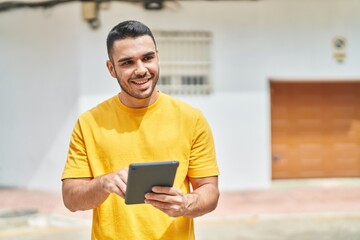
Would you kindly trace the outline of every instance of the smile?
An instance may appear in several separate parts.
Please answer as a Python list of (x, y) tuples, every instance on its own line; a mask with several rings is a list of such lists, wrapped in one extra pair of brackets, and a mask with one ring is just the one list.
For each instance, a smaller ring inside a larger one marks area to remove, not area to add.
[(141, 85), (145, 84), (150, 81), (151, 77), (146, 78), (141, 80), (136, 81), (132, 81), (133, 84), (137, 85)]
[(136, 82), (132, 82), (137, 85), (141, 85), (146, 83), (151, 79), (147, 79), (147, 80)]

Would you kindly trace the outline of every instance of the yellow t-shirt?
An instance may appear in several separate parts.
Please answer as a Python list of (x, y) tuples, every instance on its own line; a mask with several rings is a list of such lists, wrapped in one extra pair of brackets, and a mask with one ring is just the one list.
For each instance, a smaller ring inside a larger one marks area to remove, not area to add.
[[(161, 93), (156, 102), (147, 108), (137, 109), (128, 108), (120, 102), (117, 95), (113, 97), (84, 113), (80, 116), (75, 126), (70, 143), (69, 152), (62, 179), (69, 178), (95, 177), (113, 172), (126, 167), (131, 163), (142, 162), (177, 160), (180, 162), (174, 184), (174, 185), (186, 193), (190, 192), (189, 177), (195, 178), (211, 176), (217, 176), (219, 172), (216, 160), (214, 144), (210, 127), (201, 112), (181, 101)], [(123, 199), (115, 194), (111, 194), (103, 203), (93, 210), (93, 216), (92, 239), (102, 240), (109, 239), (160, 239), (183, 240), (194, 239), (193, 219), (184, 217), (172, 218), (151, 206), (146, 204), (126, 205)]]

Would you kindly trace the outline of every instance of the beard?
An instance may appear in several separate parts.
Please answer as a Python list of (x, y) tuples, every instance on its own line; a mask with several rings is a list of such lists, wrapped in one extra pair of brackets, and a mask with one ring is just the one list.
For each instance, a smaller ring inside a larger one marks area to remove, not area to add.
[(159, 69), (158, 71), (158, 75), (156, 76), (153, 74), (147, 75), (144, 77), (145, 76), (140, 76), (130, 79), (129, 82), (132, 81), (139, 79), (149, 78), (151, 76), (152, 79), (148, 80), (151, 81), (151, 86), (148, 88), (144, 90), (134, 90), (132, 87), (131, 89), (131, 84), (126, 84), (128, 83), (124, 81), (119, 78), (117, 74), (116, 73), (117, 77), (116, 78), (120, 86), (121, 90), (122, 91), (123, 91), (128, 95), (134, 98), (139, 99), (145, 99), (150, 97), (153, 93), (157, 84), (159, 76)]

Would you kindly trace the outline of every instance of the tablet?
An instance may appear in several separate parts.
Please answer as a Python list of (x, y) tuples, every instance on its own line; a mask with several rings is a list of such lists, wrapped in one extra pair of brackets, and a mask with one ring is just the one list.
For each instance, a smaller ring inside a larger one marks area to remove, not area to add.
[(133, 163), (129, 165), (129, 171), (126, 190), (125, 199), (125, 204), (139, 204), (144, 203), (146, 193), (151, 192), (152, 186), (167, 186), (171, 187), (173, 184), (179, 162), (177, 161), (163, 161), (161, 162)]

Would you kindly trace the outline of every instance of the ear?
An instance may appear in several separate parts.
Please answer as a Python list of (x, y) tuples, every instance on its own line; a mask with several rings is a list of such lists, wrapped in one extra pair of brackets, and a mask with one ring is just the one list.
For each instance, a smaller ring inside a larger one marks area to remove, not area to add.
[(114, 66), (110, 60), (108, 60), (106, 61), (106, 65), (107, 67), (109, 72), (113, 78), (116, 78), (116, 73), (114, 67)]

